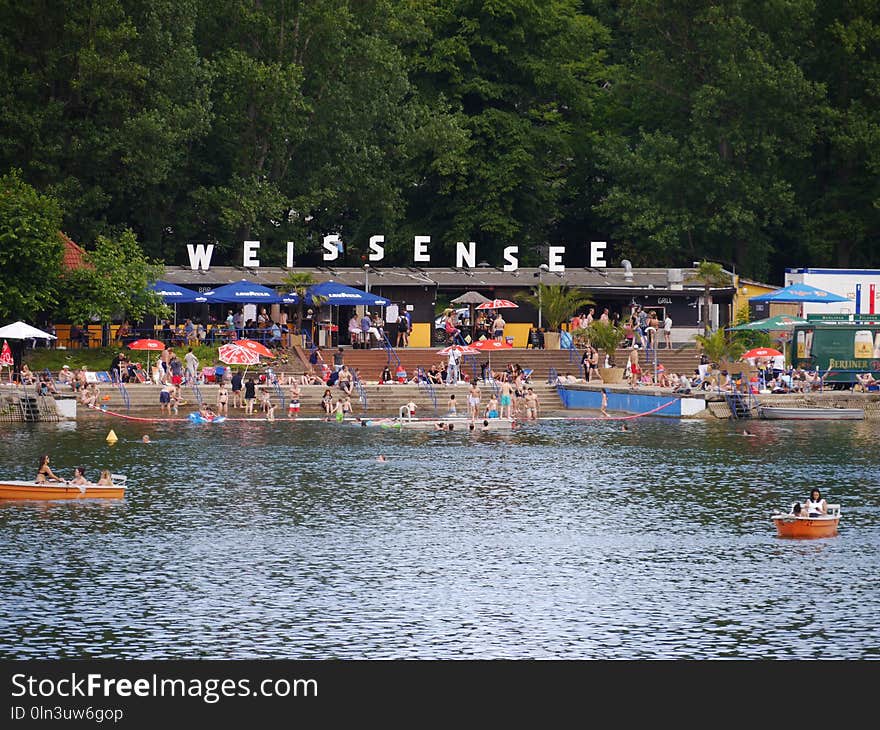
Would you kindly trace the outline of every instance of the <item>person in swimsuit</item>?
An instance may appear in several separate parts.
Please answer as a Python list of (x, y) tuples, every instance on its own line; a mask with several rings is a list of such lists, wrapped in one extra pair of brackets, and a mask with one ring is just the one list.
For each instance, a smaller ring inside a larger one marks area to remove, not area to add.
[(469, 417), (473, 420), (477, 419), (479, 404), (480, 406), (481, 396), (480, 391), (476, 383), (473, 383), (468, 394), (467, 400)]
[(74, 478), (67, 483), (81, 487), (80, 491), (84, 493), (86, 491), (82, 487), (91, 484), (86, 478), (84, 472), (84, 467), (75, 467), (75, 473)]
[(506, 418), (512, 418), (512, 389), (510, 384), (506, 379), (502, 384), (501, 390), (500, 409), (501, 417), (505, 417), (505, 408), (506, 410)]
[(499, 418), (498, 405), (498, 401), (493, 394), (487, 405), (486, 412), (486, 417), (491, 419), (492, 418)]
[(451, 394), (448, 401), (447, 408), (447, 416), (456, 416), (457, 414), (455, 398), (455, 394)]
[(221, 384), (218, 390), (217, 403), (217, 412), (222, 415), (228, 415), (228, 404), (229, 392), (225, 384)]
[(101, 471), (100, 477), (97, 484), (101, 486), (110, 486), (113, 484), (112, 480), (112, 476), (109, 470), (105, 469)]
[(288, 411), (288, 418), (296, 418), (300, 410), (300, 391), (298, 386), (294, 383), (290, 387)]
[(35, 480), (37, 483), (56, 482), (64, 482), (65, 480), (55, 475), (49, 466), (50, 455), (42, 455)]

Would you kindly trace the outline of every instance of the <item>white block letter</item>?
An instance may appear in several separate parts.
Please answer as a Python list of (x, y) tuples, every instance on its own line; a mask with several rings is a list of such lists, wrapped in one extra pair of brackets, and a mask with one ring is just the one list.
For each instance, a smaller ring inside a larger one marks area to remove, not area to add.
[(590, 266), (596, 268), (603, 268), (607, 266), (607, 262), (605, 261), (603, 252), (607, 247), (607, 242), (591, 242), (590, 261)]
[(286, 265), (287, 268), (292, 268), (294, 261), (294, 242), (288, 240), (287, 244)]
[(548, 250), (548, 267), (549, 271), (558, 272), (564, 272), (565, 268), (562, 262), (562, 257), (565, 252), (565, 247), (561, 246), (550, 246)]
[(507, 263), (503, 266), (503, 271), (508, 272), (518, 270), (518, 259), (516, 255), (518, 254), (518, 246), (509, 246), (504, 249), (503, 254), (504, 258)]
[(244, 241), (243, 254), (243, 267), (259, 267), (259, 260), (255, 257), (260, 247), (260, 241)]
[(325, 250), (323, 257), (323, 261), (330, 261), (338, 259), (340, 251), (340, 246), (341, 242), (338, 234), (332, 234), (324, 236), (322, 245)]
[(476, 265), (476, 255), (475, 242), (469, 242), (466, 247), (463, 242), (457, 242), (456, 247), (456, 267), (464, 267), (465, 265), (469, 268), (474, 268)]
[(430, 243), (430, 236), (414, 236), (414, 253), (413, 258), (414, 262), (429, 263), (430, 261), (430, 256), (428, 253), (426, 244)]
[(384, 257), (385, 252), (383, 244), (385, 240), (383, 235), (374, 235), (369, 240), (370, 253), (368, 257), (370, 261), (381, 261)]
[(202, 269), (207, 271), (209, 269), (214, 247), (214, 244), (205, 245), (201, 244), (196, 245), (188, 244), (187, 246), (191, 269), (194, 270)]

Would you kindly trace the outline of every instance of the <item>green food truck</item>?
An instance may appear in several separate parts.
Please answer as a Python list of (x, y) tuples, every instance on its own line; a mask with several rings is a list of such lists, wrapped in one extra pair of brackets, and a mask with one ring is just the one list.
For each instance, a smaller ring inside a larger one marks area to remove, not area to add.
[(857, 374), (869, 372), (877, 376), (880, 372), (880, 315), (844, 315), (838, 315), (839, 320), (833, 319), (834, 315), (824, 315), (822, 319), (810, 317), (808, 323), (795, 325), (792, 334), (792, 363), (794, 367), (818, 370), (826, 383), (855, 383)]

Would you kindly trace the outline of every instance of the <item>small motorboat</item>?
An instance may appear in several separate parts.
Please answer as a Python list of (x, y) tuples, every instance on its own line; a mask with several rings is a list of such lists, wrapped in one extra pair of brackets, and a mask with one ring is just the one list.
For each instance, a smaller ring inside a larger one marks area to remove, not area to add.
[(840, 504), (827, 504), (827, 514), (817, 517), (811, 517), (792, 514), (775, 514), (771, 517), (776, 527), (778, 536), (788, 538), (820, 538), (833, 537), (837, 535), (840, 516)]
[(785, 420), (864, 420), (865, 416), (864, 410), (859, 408), (809, 407), (795, 407), (759, 406), (759, 414), (762, 419)]
[(112, 474), (112, 485), (99, 485), (95, 484), (75, 485), (62, 482), (52, 482), (38, 483), (30, 481), (0, 480), (0, 500), (51, 500), (92, 498), (111, 499), (119, 499), (124, 497), (127, 479), (124, 475)]

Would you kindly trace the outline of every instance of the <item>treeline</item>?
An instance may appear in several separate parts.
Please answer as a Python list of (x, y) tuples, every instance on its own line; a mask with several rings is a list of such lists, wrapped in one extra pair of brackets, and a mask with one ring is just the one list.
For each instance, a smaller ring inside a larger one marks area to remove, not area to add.
[(262, 265), (283, 264), (287, 241), (295, 241), (299, 264), (317, 264), (323, 234), (342, 234), (346, 264), (359, 264), (372, 234), (386, 235), (387, 263), (410, 263), (413, 235), (431, 234), (434, 260), (449, 260), (456, 241), (477, 240), (481, 258), (498, 263), (503, 246), (519, 243), (523, 265), (540, 262), (546, 245), (568, 244), (568, 265), (589, 240), (610, 240), (614, 262), (627, 257), (636, 265), (688, 265), (700, 258), (715, 259), (747, 276), (778, 279), (784, 265), (880, 266), (880, 4), (875, 0), (743, 0), (709, 4), (692, 0), (261, 0), (79, 0), (28, 2), (0, 0), (0, 175), (20, 168), (22, 180), (58, 204), (65, 232), (86, 247), (132, 228), (146, 256), (183, 264), (187, 242), (216, 243), (215, 263), (239, 263), (242, 240), (260, 239)]

